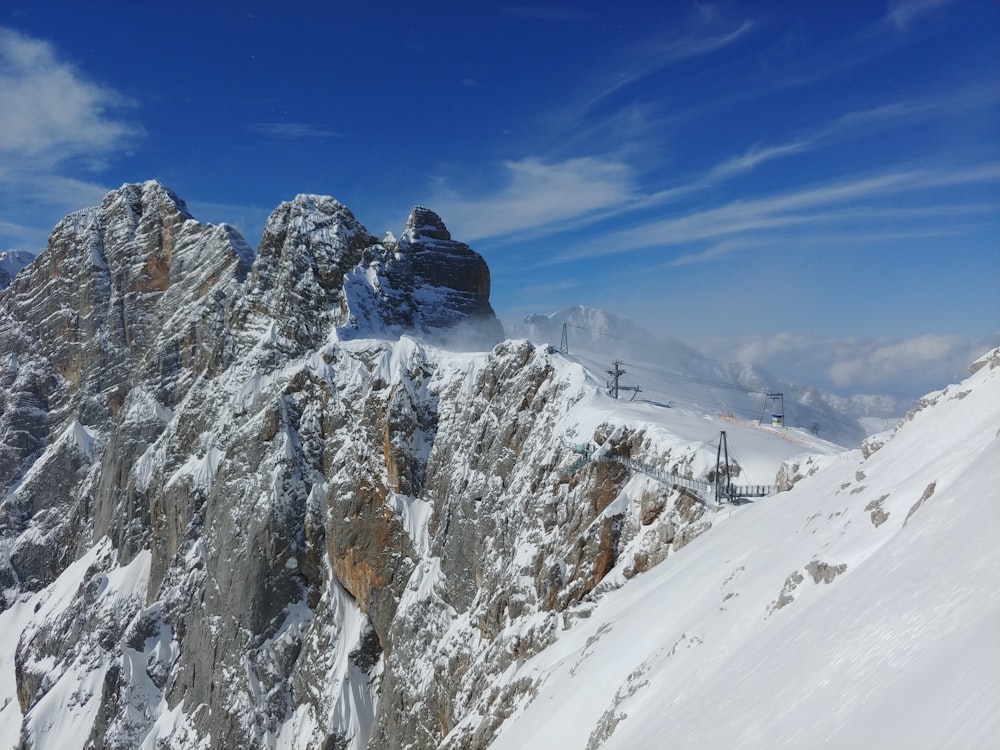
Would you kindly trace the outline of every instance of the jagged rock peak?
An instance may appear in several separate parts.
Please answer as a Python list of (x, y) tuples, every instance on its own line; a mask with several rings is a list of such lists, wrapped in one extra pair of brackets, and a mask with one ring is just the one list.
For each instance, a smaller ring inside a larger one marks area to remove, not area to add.
[(156, 180), (148, 180), (141, 183), (125, 183), (119, 188), (108, 193), (103, 199), (100, 207), (101, 211), (127, 210), (130, 216), (138, 217), (151, 212), (165, 212), (185, 220), (194, 218), (187, 209), (186, 203), (169, 188)]
[[(312, 266), (324, 288), (342, 283), (342, 273), (360, 261), (360, 249), (377, 242), (346, 206), (330, 196), (299, 194), (291, 201), (284, 202), (273, 211), (266, 222), (258, 252), (254, 272), (255, 286), (267, 289), (278, 279), (272, 275), (281, 265), (293, 262), (301, 266), (300, 271)], [(339, 277), (327, 276), (336, 269), (341, 272)]]
[(247, 290), (254, 309), (279, 321), (286, 337), (307, 346), (314, 346), (324, 338), (330, 325), (339, 325), (345, 318), (343, 290), (345, 275), (362, 261), (363, 251), (378, 242), (343, 204), (329, 196), (301, 194), (277, 207), (266, 222)]
[[(226, 267), (239, 279), (249, 271), (253, 252), (234, 228), (224, 224), (217, 227), (198, 223), (188, 210), (186, 203), (169, 188), (154, 179), (140, 183), (127, 183), (107, 194), (99, 206), (72, 213), (55, 226), (41, 260), (50, 264), (54, 257), (61, 276), (69, 271), (61, 259), (79, 256), (80, 271), (88, 275), (90, 268), (110, 270), (117, 281), (126, 280), (130, 292), (162, 292), (171, 284), (184, 279), (196, 264), (214, 272)], [(184, 252), (196, 244), (197, 251)]]
[[(417, 205), (411, 212), (398, 245), (402, 255), (410, 261), (415, 285), (429, 290), (434, 288), (441, 297), (440, 310), (428, 309), (433, 306), (422, 305), (416, 316), (427, 328), (444, 328), (454, 325), (454, 317), (483, 321), (495, 321), (495, 315), (489, 303), (490, 291), (490, 272), (487, 264), (481, 255), (464, 243), (452, 239), (442, 219), (431, 210)], [(501, 335), (498, 321), (490, 335)]]
[(404, 236), (414, 244), (420, 239), (424, 238), (447, 241), (452, 239), (451, 235), (440, 216), (431, 210), (421, 206), (414, 206), (408, 218), (404, 232)]

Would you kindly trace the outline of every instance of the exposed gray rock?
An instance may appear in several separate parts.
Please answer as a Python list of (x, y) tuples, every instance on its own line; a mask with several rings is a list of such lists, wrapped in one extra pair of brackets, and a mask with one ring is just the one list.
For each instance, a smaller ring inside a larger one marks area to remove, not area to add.
[(814, 583), (821, 583), (829, 584), (839, 575), (846, 571), (847, 567), (846, 564), (831, 565), (823, 561), (813, 560), (804, 567), (813, 579)]
[(914, 503), (908, 511), (903, 523), (904, 527), (908, 523), (910, 519), (934, 494), (936, 487), (936, 482), (932, 482), (926, 486), (920, 498)]
[(890, 514), (884, 508), (883, 503), (890, 495), (885, 494), (865, 505), (865, 511), (869, 511), (872, 524), (877, 528), (879, 526), (887, 520)]
[(791, 573), (786, 579), (778, 598), (772, 603), (768, 610), (768, 615), (784, 607), (794, 601), (794, 592), (804, 579), (800, 571), (796, 570)]
[[(425, 208), (414, 209), (399, 240), (377, 241), (338, 201), (322, 196), (299, 196), (271, 214), (256, 258), (233, 228), (200, 225), (172, 192), (152, 181), (111, 192), (99, 207), (71, 215), (57, 226), (44, 253), (0, 295), (0, 550), (4, 608), (59, 579), (66, 596), (46, 598), (17, 646), (17, 680), (26, 746), (58, 680), (95, 676), (73, 710), (91, 705), (89, 742), (100, 747), (271, 747), (279, 735), (303, 747), (435, 748), (468, 716), (495, 717), (451, 733), (451, 747), (486, 747), (504, 716), (534, 687), (530, 681), (502, 683), (504, 669), (550, 645), (567, 611), (619, 582), (618, 569), (644, 570), (710, 526), (702, 506), (675, 492), (652, 497), (648, 486), (626, 493), (627, 469), (615, 463), (596, 463), (567, 478), (559, 422), (583, 395), (582, 377), (548, 347), (505, 341), (478, 355), (451, 356), (414, 337), (441, 342), (467, 325), (491, 345), (502, 333), (489, 303), (489, 269), (477, 252), (452, 238), (440, 218)], [(657, 451), (642, 433), (610, 423), (600, 428), (602, 449), (623, 456)], [(679, 470), (691, 457), (662, 455), (659, 460)]]

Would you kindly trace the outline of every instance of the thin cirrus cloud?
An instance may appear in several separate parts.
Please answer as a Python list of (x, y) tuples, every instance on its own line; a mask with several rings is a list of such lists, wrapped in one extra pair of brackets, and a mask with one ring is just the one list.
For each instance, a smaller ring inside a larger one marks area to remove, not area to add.
[(249, 124), (246, 129), (251, 133), (278, 140), (320, 139), (341, 137), (341, 134), (325, 126), (310, 123), (292, 122), (262, 122)]
[(907, 31), (917, 18), (944, 5), (953, 0), (891, 0), (887, 8), (886, 19), (892, 26), (901, 31)]
[(655, 220), (624, 230), (612, 231), (595, 240), (553, 258), (550, 262), (563, 262), (629, 252), (656, 246), (669, 246), (766, 229), (787, 228), (836, 220), (839, 215), (829, 210), (861, 199), (932, 188), (1000, 180), (1000, 163), (995, 162), (963, 169), (922, 169), (898, 170), (771, 195), (765, 198), (747, 201), (734, 201), (717, 207), (665, 219)]
[(632, 70), (624, 73), (617, 73), (614, 82), (605, 85), (596, 95), (591, 95), (577, 112), (577, 116), (583, 116), (616, 93), (657, 72), (677, 63), (709, 54), (730, 45), (748, 34), (754, 27), (753, 21), (746, 20), (733, 30), (721, 34), (709, 35), (696, 33), (676, 38), (651, 42), (639, 45), (637, 61), (632, 64)]
[[(592, 223), (616, 215), (666, 205), (748, 173), (770, 162), (790, 158), (878, 130), (901, 126), (964, 106), (982, 106), (987, 99), (979, 89), (955, 93), (943, 99), (898, 102), (846, 113), (788, 142), (752, 145), (742, 153), (722, 161), (686, 183), (643, 194), (634, 170), (622, 159), (607, 157), (547, 162), (537, 157), (503, 162), (504, 184), (495, 194), (458, 200), (454, 188), (438, 188), (435, 201), (469, 239), (521, 234), (530, 229), (538, 235), (566, 230), (570, 223)], [(579, 247), (568, 259), (629, 250), (658, 243), (667, 229), (677, 241), (704, 239), (739, 231), (803, 223), (820, 217), (764, 215), (796, 208), (795, 203), (819, 203), (842, 200), (904, 182), (918, 174), (906, 170), (900, 174), (792, 194), (783, 201), (775, 197), (770, 205), (762, 202), (732, 204), (615, 233), (610, 238), (595, 243), (602, 251)], [(729, 254), (713, 251), (698, 260)], [(579, 195), (582, 199), (577, 205), (570, 197)], [(941, 179), (948, 180), (955, 176), (946, 174)]]
[(459, 235), (470, 241), (538, 229), (557, 223), (578, 219), (585, 214), (613, 209), (631, 201), (634, 195), (633, 177), (630, 169), (624, 164), (615, 160), (585, 157), (550, 164), (537, 159), (510, 160), (502, 163), (503, 188), (486, 198), (463, 198), (447, 187), (438, 186), (433, 203)]
[(979, 88), (974, 88), (952, 94), (937, 100), (925, 100), (909, 102), (896, 102), (867, 109), (846, 113), (792, 141), (767, 145), (755, 144), (739, 155), (725, 160), (710, 169), (701, 177), (679, 187), (671, 188), (652, 194), (646, 204), (665, 202), (683, 195), (710, 187), (724, 181), (752, 171), (765, 163), (813, 151), (876, 131), (900, 126), (937, 116), (956, 109), (972, 106), (982, 106), (996, 101), (996, 94)]
[[(971, 229), (966, 225), (959, 224), (907, 230), (867, 231), (863, 232), (834, 230), (811, 234), (808, 239), (809, 246), (836, 245), (842, 247), (848, 245), (860, 245), (890, 241), (924, 239), (930, 237), (944, 237), (965, 235)], [(802, 248), (803, 242), (798, 238), (779, 238), (769, 236), (753, 240), (736, 239), (722, 241), (701, 251), (681, 255), (665, 264), (666, 269), (721, 260), (739, 252), (764, 248)], [(878, 214), (875, 218), (890, 219), (909, 213), (913, 216), (967, 215), (971, 213), (986, 213), (995, 210), (991, 207), (979, 207), (978, 211), (959, 210), (954, 212), (936, 210), (933, 206), (911, 212), (904, 210), (892, 210)], [(839, 219), (858, 219), (857, 211), (829, 213), (822, 217), (833, 225)]]

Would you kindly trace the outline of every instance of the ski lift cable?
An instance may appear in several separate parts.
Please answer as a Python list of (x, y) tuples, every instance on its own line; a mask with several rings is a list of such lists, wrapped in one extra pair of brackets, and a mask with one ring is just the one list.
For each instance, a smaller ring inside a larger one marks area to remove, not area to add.
[(641, 364), (619, 360), (621, 364), (650, 370), (661, 374), (669, 378), (683, 380), (716, 388), (722, 388), (752, 394), (766, 394), (768, 391), (761, 390), (726, 382), (684, 375)]
[[(675, 373), (647, 365), (638, 363), (619, 360), (623, 365), (645, 369), (662, 375), (672, 379), (687, 381), (716, 388), (722, 388), (750, 394), (765, 395), (773, 391), (750, 388), (745, 386)], [(567, 326), (593, 333), (599, 336), (620, 340), (650, 348), (654, 348), (669, 351), (667, 347), (645, 341), (641, 341), (604, 332), (567, 322)], [(800, 402), (794, 401), (795, 408), (804, 410), (818, 417), (835, 422), (850, 428), (856, 428), (856, 425), (835, 416), (818, 411)]]
[[(646, 348), (650, 348), (659, 349), (665, 351), (673, 351), (668, 347), (647, 341), (643, 341), (615, 335), (607, 332), (601, 331), (570, 323), (566, 323), (567, 326), (590, 332), (599, 336), (623, 341), (640, 345)], [(766, 393), (766, 391), (757, 390), (729, 383), (723, 383), (719, 381), (706, 381), (698, 379), (688, 378), (687, 376), (660, 370), (663, 372), (674, 377), (685, 379), (691, 379), (702, 384), (719, 385), (752, 393)], [(622, 363), (632, 366), (647, 367), (647, 369), (656, 369), (645, 365), (641, 365), (634, 363)]]

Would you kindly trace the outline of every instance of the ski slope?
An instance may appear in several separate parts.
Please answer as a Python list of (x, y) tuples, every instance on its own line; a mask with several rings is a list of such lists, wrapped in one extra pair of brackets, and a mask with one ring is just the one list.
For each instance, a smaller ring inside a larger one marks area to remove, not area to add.
[(638, 750), (668, 747), (729, 748), (986, 748), (1000, 743), (1000, 564), (995, 549), (1000, 529), (1000, 351), (994, 351), (970, 380), (924, 398), (924, 407), (892, 432), (831, 460), (788, 492), (730, 512), (730, 517), (647, 573), (602, 598), (587, 619), (581, 620), (542, 653), (520, 665), (509, 680), (530, 680), (534, 696), (503, 724), (492, 750), (597, 748)]

